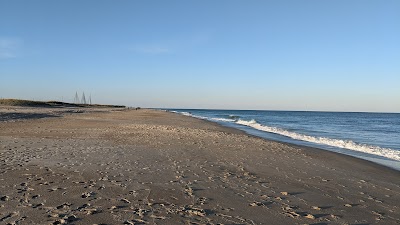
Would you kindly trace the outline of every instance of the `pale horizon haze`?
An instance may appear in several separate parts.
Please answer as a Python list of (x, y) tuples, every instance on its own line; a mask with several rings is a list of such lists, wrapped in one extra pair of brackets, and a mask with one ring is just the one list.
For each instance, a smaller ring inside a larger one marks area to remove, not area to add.
[(76, 92), (80, 95), (92, 96), (93, 103), (160, 108), (250, 109), (275, 110), (377, 112), (400, 112), (400, 0), (350, 0), (324, 1), (316, 0), (242, 1), (236, 0), (206, 1), (94, 1), (60, 1), (40, 0), (36, 1), (0, 0), (0, 98), (16, 98), (38, 100), (55, 100), (72, 102)]

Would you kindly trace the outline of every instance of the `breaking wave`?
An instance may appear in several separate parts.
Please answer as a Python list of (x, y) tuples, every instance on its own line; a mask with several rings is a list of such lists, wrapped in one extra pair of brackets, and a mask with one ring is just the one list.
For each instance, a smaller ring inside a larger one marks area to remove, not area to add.
[(388, 148), (357, 143), (351, 140), (345, 140), (323, 137), (318, 137), (302, 134), (276, 127), (269, 126), (260, 124), (254, 119), (249, 121), (240, 119), (240, 117), (232, 115), (229, 115), (229, 118), (212, 118), (194, 115), (190, 113), (186, 112), (174, 112), (184, 115), (206, 120), (217, 121), (229, 122), (241, 125), (246, 126), (262, 131), (276, 134), (288, 137), (293, 139), (298, 140), (335, 147), (347, 149), (355, 151), (367, 153), (384, 157), (392, 159), (400, 162), (400, 151), (398, 151)]
[(216, 121), (229, 122), (234, 122), (237, 120), (233, 119), (221, 118), (211, 118), (210, 120)]
[(335, 147), (343, 148), (361, 152), (377, 155), (400, 161), (400, 152), (389, 148), (385, 148), (363, 144), (356, 143), (350, 140), (345, 140), (335, 139), (324, 137), (318, 137), (301, 134), (294, 132), (275, 127), (268, 126), (259, 124), (257, 121), (253, 120), (248, 121), (239, 119), (236, 123), (242, 125), (251, 127), (255, 129), (267, 132), (273, 133), (292, 138), (293, 139), (315, 143), (319, 144), (323, 144)]

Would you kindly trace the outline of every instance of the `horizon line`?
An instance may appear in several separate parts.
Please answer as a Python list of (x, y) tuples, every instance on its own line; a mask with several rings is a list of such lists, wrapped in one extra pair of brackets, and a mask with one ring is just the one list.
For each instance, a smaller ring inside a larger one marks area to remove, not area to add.
[(340, 111), (320, 110), (293, 110), (273, 109), (231, 109), (211, 108), (164, 108), (152, 107), (148, 107), (148, 109), (162, 109), (166, 110), (170, 109), (185, 110), (211, 110), (230, 111), (274, 111), (297, 112), (317, 112), (336, 113), (373, 113), (392, 114), (400, 114), (400, 112), (389, 112), (369, 111)]

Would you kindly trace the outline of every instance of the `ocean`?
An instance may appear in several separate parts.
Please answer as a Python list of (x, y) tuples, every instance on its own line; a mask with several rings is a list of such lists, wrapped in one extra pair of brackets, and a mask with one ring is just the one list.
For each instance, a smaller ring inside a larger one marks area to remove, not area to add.
[(167, 109), (169, 111), (197, 118), (216, 122), (222, 125), (239, 129), (256, 136), (271, 140), (312, 147), (316, 147), (322, 149), (336, 152), (360, 158), (400, 170), (400, 114), (394, 113), (369, 113), (347, 112), (316, 112), (294, 111), (272, 111), (250, 110), (213, 110), (191, 109)]

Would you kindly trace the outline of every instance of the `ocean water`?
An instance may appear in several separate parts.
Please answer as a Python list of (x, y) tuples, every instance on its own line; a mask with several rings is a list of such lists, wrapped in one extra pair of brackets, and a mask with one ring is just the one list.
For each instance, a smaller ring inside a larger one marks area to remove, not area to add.
[(319, 148), (361, 158), (390, 167), (395, 169), (400, 170), (400, 114), (394, 113), (361, 113), (339, 112), (324, 112), (278, 111), (240, 110), (219, 110), (177, 109), (168, 109), (169, 111), (206, 120), (213, 121), (225, 126), (237, 128), (249, 133), (266, 139)]

